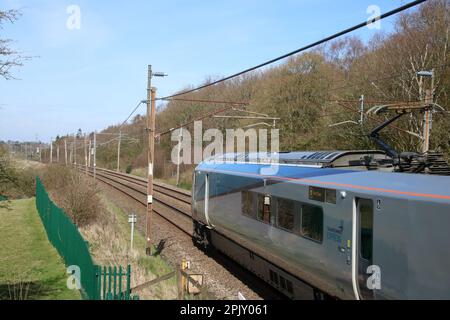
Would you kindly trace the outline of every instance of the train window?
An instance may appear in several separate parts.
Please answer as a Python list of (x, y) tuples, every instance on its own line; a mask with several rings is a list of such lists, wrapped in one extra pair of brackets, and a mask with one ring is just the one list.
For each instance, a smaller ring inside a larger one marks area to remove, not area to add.
[(373, 205), (371, 201), (364, 200), (360, 200), (359, 208), (360, 216), (360, 223), (361, 225), (360, 230), (361, 244), (360, 249), (362, 258), (372, 262), (373, 233)]
[(242, 209), (242, 213), (247, 216), (251, 217), (255, 217), (255, 211), (253, 207), (253, 204), (254, 194), (251, 192), (245, 190), (241, 192), (242, 199), (241, 197)]
[(326, 202), (329, 203), (336, 204), (336, 190), (334, 189), (326, 189)]
[(287, 287), (287, 291), (292, 294), (293, 294), (293, 285), (291, 281), (287, 280), (286, 279)]
[(322, 242), (323, 236), (323, 211), (321, 207), (304, 204), (302, 205), (301, 222), (301, 235), (316, 241)]
[(270, 276), (270, 278), (271, 282), (272, 282), (277, 285), (278, 285), (279, 281), (278, 280), (278, 274), (272, 270), (269, 270)]
[(325, 189), (323, 188), (310, 186), (309, 189), (309, 199), (317, 201), (324, 202), (325, 200)]
[(277, 201), (277, 226), (287, 230), (292, 231), (294, 230), (294, 209), (295, 205), (294, 201), (285, 199), (278, 198)]
[(195, 188), (194, 193), (195, 197), (195, 201), (199, 201), (204, 200), (205, 188), (205, 173), (198, 171), (196, 171), (195, 182)]
[(285, 290), (287, 289), (286, 279), (282, 276), (279, 277), (280, 281), (280, 284), (282, 289)]
[(259, 194), (258, 197), (258, 207), (257, 218), (262, 221), (266, 223), (270, 223), (271, 221), (270, 208), (271, 210), (270, 205), (271, 201), (270, 196)]

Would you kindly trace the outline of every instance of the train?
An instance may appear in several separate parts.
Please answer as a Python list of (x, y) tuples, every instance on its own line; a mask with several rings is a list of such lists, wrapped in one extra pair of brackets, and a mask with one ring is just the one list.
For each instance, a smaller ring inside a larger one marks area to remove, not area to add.
[(281, 152), (276, 154), (244, 153), (217, 155), (205, 160), (196, 167), (193, 173), (192, 210), (194, 229), (193, 240), (200, 246), (217, 250), (228, 256), (287, 297), (293, 299), (354, 299), (361, 300), (384, 299), (450, 299), (450, 185), (450, 176), (395, 172), (392, 159), (384, 151), (374, 150), (346, 151)]

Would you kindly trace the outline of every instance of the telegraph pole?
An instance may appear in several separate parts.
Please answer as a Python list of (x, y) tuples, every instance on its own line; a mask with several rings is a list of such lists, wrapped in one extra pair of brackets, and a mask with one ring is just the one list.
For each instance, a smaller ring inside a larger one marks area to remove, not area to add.
[(70, 148), (70, 156), (69, 161), (72, 166), (73, 162), (73, 142)]
[(51, 137), (50, 146), (50, 164), (52, 163), (53, 153), (53, 141)]
[[(426, 90), (425, 97), (425, 101), (426, 108), (424, 113), (423, 126), (423, 134), (422, 153), (428, 153), (429, 149), (430, 134), (432, 121), (432, 106), (434, 99), (434, 68), (430, 71), (421, 71), (417, 73), (421, 77), (431, 77), (431, 89)], [(423, 92), (422, 85), (424, 81), (420, 81), (419, 87), (419, 93)]]
[(75, 167), (77, 165), (76, 158), (76, 136), (74, 133), (74, 137), (73, 148), (72, 146), (73, 150), (74, 163)]
[(59, 164), (60, 157), (59, 156), (59, 141), (58, 139), (57, 148), (57, 163)]
[(360, 100), (360, 122), (359, 120), (360, 125), (363, 125), (364, 121), (364, 95), (361, 95)]
[(67, 167), (68, 162), (67, 153), (67, 139), (64, 139), (65, 157), (65, 164)]
[(87, 142), (86, 133), (84, 133), (84, 149), (85, 165), (85, 170), (87, 176), (88, 173), (88, 161), (87, 146)]
[(118, 145), (117, 156), (117, 172), (121, 171), (120, 170), (120, 155), (121, 141), (121, 137), (122, 135), (120, 130), (119, 133)]
[(96, 131), (94, 131), (94, 139), (93, 156), (93, 171), (94, 181), (95, 183), (96, 175)]
[(153, 197), (153, 183), (154, 161), (155, 126), (156, 116), (156, 108), (155, 104), (156, 98), (156, 88), (151, 87), (151, 80), (153, 76), (160, 77), (164, 77), (168, 75), (161, 72), (157, 72), (153, 73), (151, 65), (148, 65), (147, 88), (147, 124), (146, 129), (148, 136), (148, 171), (147, 194), (147, 204), (146, 227), (146, 254), (151, 256), (151, 221)]
[(180, 130), (178, 142), (177, 159), (177, 173), (176, 186), (180, 185), (179, 184), (180, 176), (180, 158), (181, 148), (182, 132), (183, 128), (180, 128)]
[(153, 193), (153, 164), (154, 156), (153, 158), (154, 148), (155, 125), (154, 120), (154, 97), (156, 94), (155, 90), (151, 87), (152, 69), (150, 64), (148, 67), (147, 92), (147, 128), (146, 128), (148, 136), (148, 171), (147, 194), (147, 205), (146, 228), (146, 254), (151, 256), (151, 217), (152, 213)]
[(92, 152), (91, 139), (89, 139), (89, 147), (88, 151), (89, 149), (88, 158), (88, 167), (91, 167), (91, 154)]

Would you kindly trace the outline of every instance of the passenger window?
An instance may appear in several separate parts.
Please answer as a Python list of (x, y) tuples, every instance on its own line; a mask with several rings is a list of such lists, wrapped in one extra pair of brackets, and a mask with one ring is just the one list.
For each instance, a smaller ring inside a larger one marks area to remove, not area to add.
[(255, 218), (255, 211), (253, 207), (253, 199), (254, 197), (252, 192), (246, 191), (242, 191), (241, 195), (242, 195), (241, 201), (242, 205), (242, 213), (247, 216)]
[(301, 232), (302, 236), (318, 241), (322, 242), (323, 236), (323, 211), (321, 207), (309, 205), (304, 204), (306, 205), (302, 205), (301, 223), (302, 229), (301, 227)]
[(277, 226), (287, 230), (292, 231), (294, 230), (294, 209), (295, 205), (294, 201), (278, 198), (277, 201), (277, 221)]
[(278, 280), (278, 274), (273, 271), (274, 270), (269, 270), (270, 276), (270, 278), (271, 282), (272, 282), (277, 285), (278, 285), (279, 281)]
[(373, 206), (371, 201), (360, 200), (359, 208), (360, 216), (360, 225), (361, 223), (360, 232), (361, 244), (360, 249), (362, 258), (372, 262), (373, 233)]
[(269, 224), (271, 220), (270, 213), (270, 206), (271, 200), (270, 196), (259, 194), (258, 197), (258, 213), (257, 218), (262, 221)]
[(336, 204), (336, 190), (332, 189), (326, 189), (326, 201), (327, 203)]

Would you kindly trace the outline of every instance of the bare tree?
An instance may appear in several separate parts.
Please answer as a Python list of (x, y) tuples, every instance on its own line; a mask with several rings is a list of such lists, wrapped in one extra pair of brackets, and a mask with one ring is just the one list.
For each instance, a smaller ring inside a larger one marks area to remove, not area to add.
[[(3, 77), (5, 79), (15, 79), (10, 70), (14, 67), (22, 66), (25, 60), (29, 59), (29, 57), (24, 56), (18, 51), (11, 47), (13, 40), (5, 38), (0, 38), (0, 77)], [(20, 11), (12, 9), (10, 10), (0, 11), (0, 29), (2, 31), (4, 23), (14, 23), (21, 15)]]

